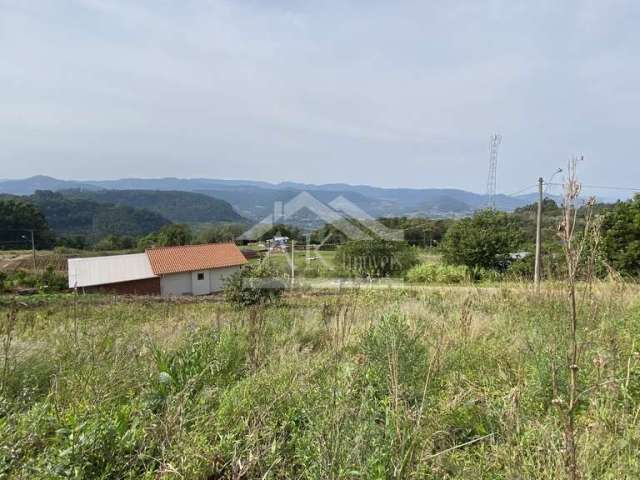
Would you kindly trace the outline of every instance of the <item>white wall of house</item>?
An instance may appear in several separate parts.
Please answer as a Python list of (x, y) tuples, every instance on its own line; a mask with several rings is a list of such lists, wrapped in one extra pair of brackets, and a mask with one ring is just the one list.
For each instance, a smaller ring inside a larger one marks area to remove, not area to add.
[(192, 295), (192, 289), (191, 272), (175, 273), (161, 276), (161, 292), (162, 296)]
[(231, 267), (216, 269), (210, 271), (210, 291), (215, 292), (222, 291), (224, 287), (224, 283), (226, 279), (234, 273), (240, 270), (242, 268), (237, 266), (235, 267)]
[(192, 290), (192, 295), (206, 295), (211, 293), (210, 282), (210, 276), (211, 270), (205, 270), (201, 271), (197, 271), (191, 272)]
[(163, 296), (194, 295), (204, 295), (221, 291), (224, 287), (224, 280), (241, 268), (239, 267), (224, 268), (163, 275), (161, 278), (161, 292)]

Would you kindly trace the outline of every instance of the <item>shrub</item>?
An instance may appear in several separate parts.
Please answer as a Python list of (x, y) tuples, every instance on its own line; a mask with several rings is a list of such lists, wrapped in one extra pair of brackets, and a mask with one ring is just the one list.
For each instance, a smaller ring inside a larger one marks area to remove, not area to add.
[(532, 280), (534, 275), (535, 261), (535, 255), (529, 255), (527, 257), (513, 261), (509, 266), (506, 273), (511, 277), (518, 279), (525, 279)]
[(480, 268), (469, 269), (470, 279), (475, 282), (496, 282), (501, 280), (503, 276), (502, 273), (495, 270)]
[(386, 277), (404, 273), (418, 262), (417, 254), (414, 249), (404, 242), (377, 240), (360, 240), (349, 242), (339, 247), (336, 253), (336, 262), (339, 269), (350, 275), (361, 277)]
[(56, 271), (49, 265), (43, 272), (30, 272), (22, 270), (18, 270), (14, 272), (6, 273), (0, 273), (0, 290), (5, 289), (34, 288), (45, 289), (48, 291), (60, 291), (68, 288), (67, 278), (65, 274)]
[(63, 274), (54, 270), (52, 266), (48, 266), (43, 273), (42, 273), (38, 282), (38, 286), (42, 288), (46, 288), (50, 291), (59, 291), (64, 290), (68, 288), (68, 284), (67, 277)]
[(405, 278), (408, 282), (415, 283), (461, 283), (470, 280), (471, 276), (468, 268), (464, 266), (433, 264), (426, 263), (415, 266), (408, 271)]
[[(405, 316), (397, 312), (393, 312), (382, 317), (379, 323), (365, 333), (361, 344), (362, 352), (366, 359), (364, 372), (364, 378), (368, 389), (375, 393), (379, 398), (384, 398), (395, 388), (405, 396), (405, 400), (414, 403), (419, 399), (424, 386), (424, 367), (427, 363), (427, 348), (419, 339), (420, 334), (410, 328)], [(395, 385), (392, 376), (397, 377), (402, 385)], [(393, 366), (396, 370), (393, 375), (390, 370)]]
[(227, 279), (224, 290), (224, 296), (227, 301), (237, 306), (263, 305), (277, 302), (284, 292), (285, 286), (284, 281), (280, 278), (272, 265), (267, 262), (263, 262), (254, 266), (247, 266)]

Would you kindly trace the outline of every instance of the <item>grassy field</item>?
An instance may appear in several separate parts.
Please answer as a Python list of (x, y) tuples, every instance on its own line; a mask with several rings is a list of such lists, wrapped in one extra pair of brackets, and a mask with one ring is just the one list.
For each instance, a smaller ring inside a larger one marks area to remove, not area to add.
[[(538, 296), (524, 286), (504, 285), (496, 289), (467, 287), (420, 290), (356, 290), (348, 292), (288, 293), (281, 305), (240, 311), (218, 299), (161, 299), (57, 295), (1, 299), (0, 396), (0, 478), (174, 478), (181, 479), (250, 478), (563, 478), (563, 422), (557, 404), (567, 395), (567, 298), (561, 288), (549, 288)], [(640, 411), (640, 305), (635, 285), (597, 284), (589, 295), (583, 287), (580, 297), (580, 402), (577, 414), (579, 468), (584, 478), (640, 478)]]

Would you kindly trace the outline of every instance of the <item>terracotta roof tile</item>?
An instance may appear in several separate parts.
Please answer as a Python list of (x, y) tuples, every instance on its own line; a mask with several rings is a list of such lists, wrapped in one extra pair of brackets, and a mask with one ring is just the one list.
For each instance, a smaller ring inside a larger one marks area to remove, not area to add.
[(210, 269), (244, 265), (248, 262), (238, 247), (232, 243), (220, 243), (218, 244), (209, 244), (154, 248), (146, 251), (154, 274), (158, 275)]

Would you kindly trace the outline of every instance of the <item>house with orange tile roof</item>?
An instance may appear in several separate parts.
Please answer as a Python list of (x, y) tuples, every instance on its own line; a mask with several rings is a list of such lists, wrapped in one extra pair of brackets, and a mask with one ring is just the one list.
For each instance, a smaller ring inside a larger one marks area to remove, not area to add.
[(234, 243), (215, 244), (193, 245), (152, 248), (141, 254), (100, 257), (77, 258), (68, 260), (69, 287), (85, 290), (127, 294), (140, 294), (170, 296), (185, 295), (205, 295), (221, 291), (227, 278), (240, 269), (247, 261), (244, 255)]

